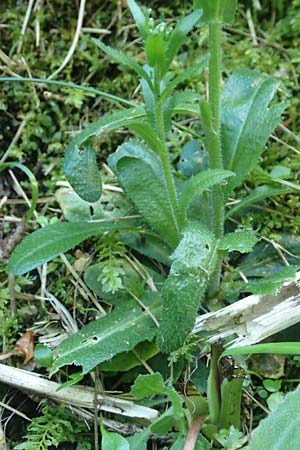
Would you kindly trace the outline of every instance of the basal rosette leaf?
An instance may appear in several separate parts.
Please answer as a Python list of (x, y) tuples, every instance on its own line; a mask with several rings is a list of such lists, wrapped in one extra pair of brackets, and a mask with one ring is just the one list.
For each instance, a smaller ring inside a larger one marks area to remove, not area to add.
[(222, 95), (221, 106), (221, 135), (224, 163), (224, 168), (235, 173), (235, 177), (229, 180), (226, 192), (229, 193), (246, 179), (251, 170), (255, 167), (269, 137), (271, 133), (281, 120), (281, 115), (284, 109), (285, 105), (282, 103), (269, 106), (277, 90), (279, 83), (271, 78), (262, 74), (255, 70), (243, 69), (231, 75), (226, 84)]
[(212, 170), (207, 170), (189, 178), (184, 184), (181, 193), (179, 202), (180, 208), (183, 214), (187, 215), (188, 210), (195, 197), (199, 196), (207, 189), (214, 185), (223, 183), (225, 179), (234, 175), (232, 172), (222, 170), (218, 169)]
[(96, 154), (90, 145), (83, 145), (83, 149), (81, 150), (76, 146), (72, 147), (72, 152), (68, 153), (69, 164), (65, 165), (65, 174), (70, 184), (78, 195), (84, 200), (90, 203), (94, 203), (98, 201), (102, 192), (102, 183), (101, 174), (97, 164)]
[(298, 450), (300, 439), (300, 418), (298, 412), (300, 409), (300, 392), (298, 388), (294, 391), (287, 394), (284, 398), (269, 415), (266, 419), (262, 420), (252, 435), (249, 446), (249, 450)]
[(184, 231), (182, 239), (171, 257), (172, 261), (171, 271), (163, 287), (161, 294), (163, 307), (158, 338), (158, 345), (163, 352), (168, 353), (174, 351), (182, 346), (188, 334), (192, 331), (195, 321), (197, 310), (206, 290), (209, 278), (215, 267), (217, 259), (217, 243), (212, 233), (206, 230), (199, 224), (189, 224)]
[(111, 231), (128, 230), (133, 229), (127, 224), (110, 222), (94, 223), (84, 222), (68, 223), (60, 222), (51, 224), (32, 233), (21, 242), (12, 253), (7, 269), (10, 272), (16, 275), (20, 275), (38, 267), (54, 258), (60, 254), (70, 250), (83, 241), (91, 237)]
[(121, 184), (124, 188), (128, 195), (151, 228), (160, 234), (160, 237), (173, 248), (178, 244), (180, 235), (179, 226), (179, 211), (174, 211), (170, 200), (163, 169), (159, 157), (145, 145), (138, 141), (132, 141), (122, 144), (115, 153), (109, 157), (109, 163), (116, 173)]
[[(120, 353), (130, 351), (138, 344), (143, 341), (152, 341), (157, 333), (157, 326), (154, 321), (136, 302), (129, 300), (119, 306), (112, 312), (101, 318), (81, 328), (81, 330), (61, 343), (54, 352), (54, 363), (51, 370), (52, 374), (56, 372), (59, 368), (65, 365), (73, 365), (82, 366), (82, 373), (85, 374), (89, 372), (96, 366), (102, 362), (110, 360), (114, 356)], [(149, 299), (142, 299), (143, 303), (150, 309), (153, 316), (158, 317), (161, 309), (161, 304), (158, 297), (153, 296)]]

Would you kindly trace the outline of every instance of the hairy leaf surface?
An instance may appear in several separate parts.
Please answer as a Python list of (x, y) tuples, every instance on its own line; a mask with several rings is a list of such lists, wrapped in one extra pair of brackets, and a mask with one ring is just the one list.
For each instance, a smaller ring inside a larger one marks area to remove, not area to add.
[(270, 414), (267, 418), (261, 421), (258, 427), (253, 432), (249, 447), (249, 450), (288, 450), (298, 450), (300, 439), (300, 418), (298, 412), (300, 409), (300, 392), (298, 388), (293, 392), (288, 393), (285, 397)]
[(251, 252), (253, 248), (258, 241), (258, 239), (253, 231), (238, 231), (230, 233), (224, 236), (218, 244), (218, 250), (226, 250), (231, 252), (233, 251), (237, 251), (241, 253), (246, 253)]
[(226, 219), (230, 217), (235, 215), (245, 208), (251, 205), (261, 201), (267, 198), (278, 195), (287, 193), (291, 191), (291, 189), (283, 187), (275, 187), (264, 185), (255, 188), (250, 194), (245, 197), (232, 207), (228, 211), (225, 216)]
[(179, 228), (179, 212), (173, 210), (166, 184), (163, 169), (160, 160), (157, 155), (143, 144), (137, 141), (131, 141), (120, 146), (116, 153), (109, 157), (109, 163), (116, 172), (121, 183), (128, 195), (144, 218), (153, 230), (157, 231), (164, 240), (173, 248), (178, 244), (180, 235)]
[(203, 191), (216, 184), (222, 183), (225, 179), (234, 175), (232, 172), (216, 169), (214, 170), (207, 170), (189, 178), (184, 184), (182, 189), (179, 203), (181, 211), (186, 215), (189, 207), (196, 196), (201, 195)]
[[(146, 340), (150, 341), (153, 340), (157, 332), (157, 327), (151, 317), (134, 301), (127, 301), (121, 305), (112, 312), (101, 318), (81, 328), (81, 330), (61, 343), (54, 352), (54, 362), (51, 373), (55, 373), (59, 368), (65, 365), (81, 365), (83, 374), (90, 372), (96, 366), (102, 362), (109, 360), (118, 353), (129, 351), (141, 342)], [(159, 315), (161, 306), (159, 298), (152, 298), (151, 302), (143, 301), (151, 310), (152, 314), (156, 317)]]
[(136, 72), (141, 78), (146, 80), (150, 87), (151, 85), (152, 87), (152, 83), (150, 78), (146, 71), (135, 61), (131, 58), (121, 52), (106, 45), (102, 42), (96, 38), (92, 38), (93, 41), (96, 45), (98, 47), (109, 56), (116, 61), (128, 67)]
[(130, 226), (127, 224), (109, 222), (93, 223), (84, 222), (68, 223), (61, 222), (48, 225), (34, 232), (25, 238), (16, 248), (12, 254), (9, 262), (7, 270), (18, 276), (33, 269), (49, 261), (60, 254), (65, 252), (71, 249), (83, 241), (91, 237), (111, 231), (116, 231), (120, 229), (130, 230)]
[(96, 154), (90, 145), (83, 145), (83, 149), (81, 150), (76, 146), (72, 147), (72, 149), (69, 153), (69, 164), (65, 165), (65, 174), (70, 184), (79, 196), (84, 200), (91, 203), (95, 203), (100, 198), (102, 191), (102, 183), (101, 174), (97, 164)]
[(130, 394), (136, 397), (141, 398), (150, 397), (154, 395), (164, 394), (169, 397), (173, 405), (173, 410), (175, 419), (179, 420), (183, 416), (182, 401), (181, 397), (171, 385), (167, 386), (164, 381), (162, 376), (159, 372), (147, 375), (139, 375), (135, 381), (134, 385), (131, 390)]
[(163, 308), (158, 339), (158, 345), (163, 352), (168, 353), (174, 351), (183, 345), (185, 339), (194, 326), (197, 310), (206, 290), (208, 279), (215, 267), (217, 255), (217, 245), (216, 240), (213, 235), (198, 224), (192, 224), (187, 227), (183, 233), (183, 237), (178, 246), (171, 257), (173, 262), (171, 268), (170, 274), (163, 287), (161, 295), (162, 296)]
[(236, 177), (232, 178), (229, 182), (226, 191), (228, 193), (243, 182), (247, 177), (251, 170), (256, 166), (259, 157), (263, 151), (268, 138), (270, 134), (281, 121), (281, 114), (284, 108), (284, 104), (280, 104), (268, 106), (274, 95), (278, 87), (279, 83), (255, 70), (243, 69), (231, 75), (226, 84), (222, 95), (221, 108), (221, 130), (224, 161), (224, 168), (235, 173)]
[(64, 169), (65, 173), (70, 173), (72, 166), (72, 157), (74, 153), (74, 150), (88, 139), (94, 136), (97, 136), (105, 132), (109, 132), (128, 125), (133, 121), (135, 121), (141, 118), (145, 117), (145, 111), (143, 107), (136, 107), (107, 114), (99, 120), (88, 125), (84, 130), (77, 134), (75, 138), (71, 141), (66, 150), (64, 161)]
[(142, 10), (139, 5), (134, 1), (136, 0), (127, 0), (127, 4), (130, 10), (137, 27), (140, 33), (144, 40), (147, 36), (147, 27), (145, 15), (144, 15)]
[(202, 10), (198, 10), (182, 18), (177, 24), (175, 28), (169, 38), (167, 51), (166, 55), (165, 70), (167, 70), (172, 61), (181, 45), (185, 42), (186, 35), (190, 32), (197, 23), (202, 15)]

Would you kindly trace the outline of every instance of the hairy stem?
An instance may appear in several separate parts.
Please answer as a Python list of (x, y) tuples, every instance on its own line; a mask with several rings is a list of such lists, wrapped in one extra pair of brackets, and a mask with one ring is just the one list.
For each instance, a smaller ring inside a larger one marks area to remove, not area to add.
[[(220, 136), (220, 112), (221, 90), (221, 40), (222, 26), (221, 21), (217, 20), (209, 25), (209, 48), (210, 52), (209, 67), (209, 104), (211, 116), (211, 124), (209, 136), (207, 142), (210, 169), (223, 169), (222, 150)], [(224, 198), (222, 185), (215, 185), (212, 191), (212, 228), (217, 239), (223, 237), (224, 221)], [(216, 294), (219, 288), (221, 271), (221, 259), (211, 279), (210, 284), (209, 296), (212, 297)]]
[(156, 73), (154, 81), (155, 106), (156, 120), (157, 134), (160, 141), (162, 145), (161, 147), (160, 156), (162, 164), (165, 177), (166, 185), (168, 190), (171, 206), (172, 204), (173, 217), (177, 232), (178, 236), (178, 243), (180, 239), (182, 221), (180, 215), (177, 196), (170, 163), (168, 151), (165, 145), (165, 130), (162, 103), (160, 95), (160, 81), (157, 73)]

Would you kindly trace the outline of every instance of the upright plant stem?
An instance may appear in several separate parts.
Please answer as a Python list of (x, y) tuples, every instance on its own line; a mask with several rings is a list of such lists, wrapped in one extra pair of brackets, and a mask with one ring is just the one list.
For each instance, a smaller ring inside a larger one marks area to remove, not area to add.
[[(209, 164), (211, 169), (223, 169), (222, 151), (220, 137), (220, 112), (221, 90), (221, 41), (222, 25), (221, 21), (217, 20), (209, 25), (209, 49), (210, 53), (209, 68), (209, 104), (211, 116), (211, 126), (208, 135), (207, 143), (209, 158)], [(224, 219), (224, 200), (223, 189), (221, 185), (216, 185), (212, 191), (212, 227), (217, 239), (223, 237)], [(219, 261), (218, 266), (211, 279), (209, 296), (214, 296), (218, 290), (220, 281), (221, 267), (221, 261)]]
[(157, 133), (162, 145), (162, 151), (160, 152), (160, 156), (164, 172), (166, 183), (173, 212), (173, 217), (176, 227), (178, 235), (178, 243), (180, 239), (181, 227), (181, 223), (180, 212), (178, 206), (178, 202), (174, 182), (172, 175), (171, 166), (167, 149), (165, 145), (165, 131), (164, 120), (161, 101), (160, 94), (160, 87), (159, 78), (157, 75), (155, 78), (155, 109), (156, 119)]

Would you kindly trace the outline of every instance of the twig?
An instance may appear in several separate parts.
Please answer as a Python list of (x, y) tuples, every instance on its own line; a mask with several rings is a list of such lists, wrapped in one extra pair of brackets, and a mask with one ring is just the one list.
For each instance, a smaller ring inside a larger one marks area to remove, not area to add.
[[(5, 403), (1, 401), (0, 400), (0, 405), (1, 407), (6, 409), (15, 414), (18, 415), (28, 421), (31, 422), (31, 419), (23, 413), (12, 407)], [(0, 450), (1, 450), (1, 438), (0, 440)], [(0, 422), (1, 424), (1, 419)]]
[(283, 145), (291, 150), (295, 153), (299, 155), (300, 155), (300, 151), (298, 150), (294, 147), (278, 138), (277, 136), (273, 135), (270, 136), (270, 137), (277, 142), (278, 142), (282, 145)]
[(85, 33), (98, 34), (104, 34), (106, 35), (112, 33), (109, 30), (101, 28), (83, 27), (82, 27), (81, 31)]
[(281, 123), (278, 127), (287, 134), (291, 137), (298, 143), (300, 143), (300, 137), (295, 134), (284, 125), (282, 124)]
[(23, 120), (19, 126), (9, 146), (6, 151), (2, 157), (0, 161), (0, 163), (4, 163), (8, 156), (13, 146), (16, 144), (20, 137), (26, 124), (26, 119), (23, 119)]
[(91, 292), (85, 284), (72, 266), (67, 259), (64, 254), (60, 254), (60, 256), (69, 271), (72, 275), (76, 281), (83, 289), (86, 293), (88, 297), (102, 314), (102, 315), (106, 315), (106, 312), (97, 299)]
[(86, 0), (81, 0), (80, 3), (79, 11), (76, 29), (74, 36), (73, 41), (69, 50), (63, 62), (58, 69), (49, 76), (48, 79), (51, 79), (57, 76), (65, 67), (68, 63), (72, 57), (74, 53), (79, 39), (83, 21), (85, 9), (85, 6)]
[(246, 12), (246, 17), (252, 40), (253, 46), (257, 46), (258, 44), (257, 37), (254, 24), (252, 17), (251, 10), (249, 7)]
[(6, 440), (5, 438), (5, 434), (3, 429), (1, 419), (0, 421), (0, 450), (7, 450)]
[(29, 0), (28, 6), (26, 12), (23, 22), (21, 30), (21, 35), (19, 43), (17, 49), (17, 53), (20, 53), (23, 43), (24, 36), (28, 23), (31, 13), (34, 2), (34, 0)]
[[(0, 364), (0, 382), (13, 386), (21, 390), (33, 392), (44, 397), (49, 397), (56, 401), (76, 406), (87, 408), (93, 411), (94, 407), (94, 389), (87, 386), (78, 385), (59, 390), (60, 384), (46, 379), (37, 374), (20, 369)], [(158, 411), (154, 409), (134, 404), (134, 402), (115, 397), (97, 394), (98, 401), (100, 404), (100, 410), (128, 417), (144, 419), (149, 422), (158, 417)]]

